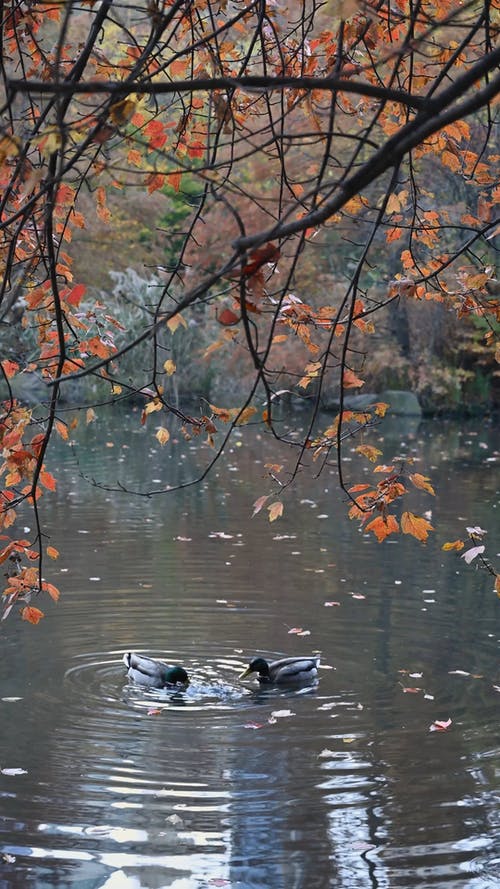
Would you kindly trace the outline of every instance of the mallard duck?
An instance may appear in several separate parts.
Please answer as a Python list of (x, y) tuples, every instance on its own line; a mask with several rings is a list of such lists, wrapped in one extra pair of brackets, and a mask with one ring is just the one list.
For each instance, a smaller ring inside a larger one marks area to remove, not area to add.
[(189, 678), (187, 672), (179, 665), (170, 666), (162, 661), (140, 655), (133, 652), (124, 653), (123, 661), (127, 667), (127, 678), (136, 684), (152, 688), (174, 688), (185, 689), (189, 684)]
[(262, 657), (257, 657), (251, 661), (248, 667), (238, 678), (244, 679), (253, 673), (257, 673), (258, 681), (262, 684), (282, 684), (302, 682), (313, 682), (318, 675), (319, 657), (293, 657), (285, 658), (269, 663)]

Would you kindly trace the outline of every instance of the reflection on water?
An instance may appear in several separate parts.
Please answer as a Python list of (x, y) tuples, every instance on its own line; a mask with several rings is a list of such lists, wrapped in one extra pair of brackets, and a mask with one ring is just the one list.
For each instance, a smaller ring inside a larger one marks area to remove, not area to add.
[[(414, 457), (439, 491), (439, 502), (417, 491), (412, 504), (416, 512), (432, 508), (437, 532), (424, 548), (405, 537), (380, 545), (347, 519), (332, 475), (300, 480), (294, 501), (286, 502), (284, 518), (270, 526), (265, 517), (250, 518), (252, 503), (265, 489), (266, 440), (248, 430), (249, 444), (228, 448), (224, 461), (203, 485), (158, 498), (131, 498), (85, 484), (79, 472), (113, 488), (126, 482), (143, 492), (188, 478), (192, 468), (175, 451), (152, 447), (153, 434), (84, 429), (85, 449), (60, 451), (58, 492), (44, 503), (46, 527), (63, 555), (50, 569), (64, 596), (37, 628), (11, 620), (3, 626), (0, 695), (0, 888), (78, 886), (86, 889), (246, 887), (284, 889), (293, 887), (489, 889), (500, 882), (499, 747), (498, 738), (500, 605), (487, 576), (467, 568), (457, 556), (441, 552), (442, 542), (458, 537), (468, 523), (487, 527), (493, 561), (499, 533), (498, 430), (435, 423), (405, 430), (384, 427), (387, 459), (394, 448)], [(261, 689), (256, 682), (238, 682), (238, 675), (256, 653), (268, 658), (318, 652), (323, 656), (319, 685), (311, 688)], [(127, 683), (121, 655), (131, 648), (184, 665), (192, 680), (185, 692), (145, 690)], [(92, 437), (98, 433), (111, 445), (105, 463)], [(429, 733), (431, 722), (452, 719), (450, 731)]]

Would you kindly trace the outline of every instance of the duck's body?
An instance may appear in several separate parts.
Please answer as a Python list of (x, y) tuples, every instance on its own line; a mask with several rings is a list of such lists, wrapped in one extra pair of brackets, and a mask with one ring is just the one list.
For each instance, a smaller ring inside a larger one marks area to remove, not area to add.
[(269, 663), (262, 656), (252, 660), (246, 670), (240, 675), (240, 679), (246, 678), (253, 673), (257, 674), (258, 681), (263, 685), (277, 684), (306, 683), (314, 682), (317, 678), (320, 657), (293, 657), (285, 658)]
[(169, 688), (176, 688), (181, 689), (186, 688), (189, 683), (188, 673), (180, 666), (171, 666), (162, 661), (140, 655), (133, 652), (128, 652), (123, 657), (123, 661), (127, 667), (127, 676), (129, 680), (139, 685), (154, 689)]

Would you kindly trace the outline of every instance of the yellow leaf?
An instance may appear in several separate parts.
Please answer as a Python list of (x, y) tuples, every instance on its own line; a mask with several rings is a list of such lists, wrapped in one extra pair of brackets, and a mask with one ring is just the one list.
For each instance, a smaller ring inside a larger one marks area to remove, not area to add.
[(389, 196), (386, 207), (386, 213), (391, 214), (397, 212), (401, 209), (401, 205), (399, 197), (394, 193)]
[(131, 119), (135, 112), (137, 106), (137, 102), (129, 97), (120, 101), (113, 105), (110, 111), (110, 119), (117, 127), (127, 123)]
[(382, 402), (377, 402), (374, 406), (376, 415), (381, 416), (379, 417), (384, 417), (389, 407), (389, 404)]
[(284, 507), (282, 501), (275, 501), (267, 507), (269, 514), (269, 521), (272, 522), (278, 518), (282, 516)]
[(409, 475), (409, 479), (414, 485), (416, 487), (420, 489), (425, 490), (429, 493), (435, 496), (435, 491), (430, 483), (430, 479), (418, 473), (414, 473)]
[(425, 541), (428, 536), (428, 532), (434, 530), (433, 526), (426, 519), (417, 516), (410, 512), (403, 512), (401, 519), (401, 526), (403, 533), (412, 535), (421, 541)]
[(47, 546), (46, 550), (47, 554), (51, 559), (56, 560), (59, 556), (59, 551), (55, 548), (51, 546)]
[(157, 431), (155, 435), (161, 446), (164, 446), (168, 442), (170, 438), (170, 434), (168, 430), (164, 427), (158, 427)]
[(167, 359), (164, 363), (163, 367), (165, 371), (169, 376), (175, 373), (176, 369), (176, 365), (174, 361), (171, 359)]
[(97, 418), (95, 411), (91, 408), (88, 408), (86, 412), (86, 421), (87, 425), (95, 421)]
[(373, 446), (365, 445), (360, 445), (355, 448), (356, 452), (360, 453), (372, 462), (376, 462), (377, 457), (382, 454), (381, 450)]
[(122, 388), (119, 384), (113, 383), (111, 385), (111, 394), (113, 395), (117, 395), (121, 394), (122, 390)]
[(178, 313), (167, 321), (167, 325), (171, 332), (175, 334), (175, 332), (179, 326), (184, 326), (182, 327), (187, 328), (187, 322), (180, 313)]
[(161, 400), (156, 398), (151, 401), (147, 403), (144, 409), (145, 414), (148, 415), (153, 412), (156, 412), (162, 409), (163, 406)]
[(442, 551), (449, 551), (454, 550), (459, 551), (464, 548), (464, 542), (461, 540), (457, 540), (453, 542), (446, 542), (442, 547)]
[(0, 164), (3, 164), (6, 159), (16, 157), (20, 154), (21, 142), (18, 137), (8, 134), (4, 134), (0, 139)]

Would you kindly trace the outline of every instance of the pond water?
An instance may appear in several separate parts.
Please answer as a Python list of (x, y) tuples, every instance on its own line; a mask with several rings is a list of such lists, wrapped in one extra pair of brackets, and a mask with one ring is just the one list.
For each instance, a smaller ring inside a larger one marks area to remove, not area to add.
[[(211, 475), (198, 486), (155, 498), (134, 497), (92, 486), (83, 476), (114, 489), (118, 483), (143, 492), (188, 478), (197, 454), (183, 458), (174, 438), (161, 450), (152, 433), (118, 415), (82, 430), (77, 451), (61, 443), (51, 462), (60, 479), (56, 494), (44, 498), (44, 522), (61, 559), (45, 566), (45, 576), (63, 590), (59, 604), (42, 603), (47, 616), (36, 628), (12, 617), (0, 628), (0, 889), (74, 886), (83, 889), (205, 889), (209, 887), (383, 889), (397, 887), (485, 889), (500, 885), (500, 604), (489, 575), (466, 566), (457, 554), (441, 552), (442, 543), (464, 535), (466, 524), (488, 528), (488, 556), (500, 564), (499, 430), (488, 423), (386, 423), (372, 441), (384, 438), (385, 460), (395, 447), (417, 458), (416, 469), (431, 477), (440, 499), (416, 491), (408, 507), (418, 513), (431, 509), (436, 532), (424, 547), (406, 536), (380, 544), (347, 519), (334, 474), (300, 478), (281, 519), (270, 525), (265, 514), (251, 518), (253, 500), (267, 492), (264, 462), (276, 458), (268, 440), (251, 429), (241, 431)], [(255, 653), (270, 657), (321, 652), (320, 682), (312, 688), (265, 690), (237, 676)], [(132, 649), (184, 664), (193, 680), (185, 693), (143, 691), (127, 684), (122, 655)], [(448, 731), (428, 731), (434, 720), (453, 720)]]

